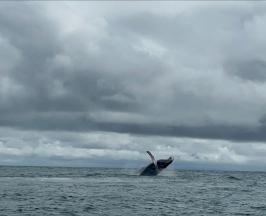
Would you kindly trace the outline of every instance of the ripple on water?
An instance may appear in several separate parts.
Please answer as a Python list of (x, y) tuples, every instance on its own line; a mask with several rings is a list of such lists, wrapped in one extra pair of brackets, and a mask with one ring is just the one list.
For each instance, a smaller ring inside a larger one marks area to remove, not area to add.
[(134, 174), (136, 170), (114, 169), (62, 168), (40, 168), (36, 169), (30, 167), (21, 169), (18, 167), (8, 171), (8, 176), (2, 172), (8, 169), (0, 169), (0, 216), (31, 215), (126, 215), (266, 215), (266, 199), (265, 192), (266, 178), (264, 173), (226, 172), (175, 171), (162, 173), (163, 175), (154, 177), (140, 176)]

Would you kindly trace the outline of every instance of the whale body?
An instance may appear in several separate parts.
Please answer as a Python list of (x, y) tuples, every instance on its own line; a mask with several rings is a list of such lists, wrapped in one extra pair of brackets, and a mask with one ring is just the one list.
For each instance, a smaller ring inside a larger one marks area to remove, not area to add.
[(140, 175), (144, 176), (153, 176), (158, 175), (161, 171), (169, 166), (173, 161), (174, 160), (173, 157), (169, 157), (168, 159), (161, 159), (156, 161), (154, 157), (151, 153), (152, 152), (148, 151), (147, 152), (151, 158), (153, 162), (148, 165), (143, 169), (141, 171)]

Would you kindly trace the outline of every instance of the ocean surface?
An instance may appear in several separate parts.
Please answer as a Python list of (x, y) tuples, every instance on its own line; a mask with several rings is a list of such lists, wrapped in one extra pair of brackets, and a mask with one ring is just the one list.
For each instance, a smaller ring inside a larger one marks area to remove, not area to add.
[(0, 167), (0, 216), (28, 215), (26, 216), (35, 215), (48, 216), (57, 215), (104, 215), (108, 216), (129, 215), (221, 215), (266, 215), (266, 173), (260, 172), (239, 172), (203, 171), (166, 170), (156, 177), (138, 176), (138, 170), (132, 169), (78, 168), (27, 167)]

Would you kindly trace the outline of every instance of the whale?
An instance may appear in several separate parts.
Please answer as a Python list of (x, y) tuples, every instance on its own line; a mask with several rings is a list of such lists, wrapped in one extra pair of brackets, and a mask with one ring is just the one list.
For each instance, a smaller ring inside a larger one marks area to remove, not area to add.
[(155, 158), (150, 151), (146, 151), (150, 157), (152, 161), (153, 162), (149, 164), (140, 171), (140, 175), (143, 176), (154, 176), (158, 175), (161, 171), (168, 167), (174, 160), (174, 158), (172, 157), (167, 158), (169, 159), (162, 159), (156, 160)]

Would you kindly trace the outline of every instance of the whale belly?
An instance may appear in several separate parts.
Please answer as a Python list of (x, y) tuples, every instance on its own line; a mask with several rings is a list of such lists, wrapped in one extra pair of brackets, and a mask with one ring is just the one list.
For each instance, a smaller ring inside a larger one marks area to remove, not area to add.
[(140, 175), (147, 176), (154, 176), (158, 174), (159, 172), (158, 168), (157, 170), (156, 168), (154, 164), (155, 163), (152, 163), (150, 164), (141, 171)]

